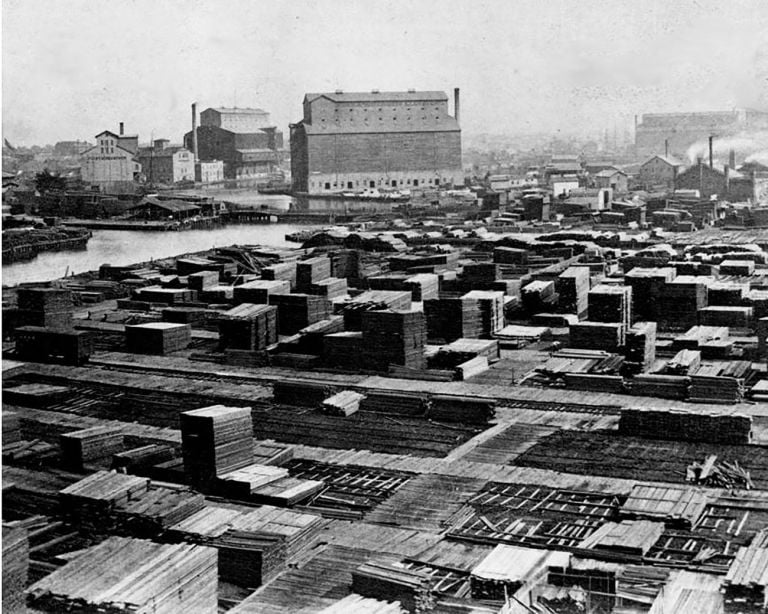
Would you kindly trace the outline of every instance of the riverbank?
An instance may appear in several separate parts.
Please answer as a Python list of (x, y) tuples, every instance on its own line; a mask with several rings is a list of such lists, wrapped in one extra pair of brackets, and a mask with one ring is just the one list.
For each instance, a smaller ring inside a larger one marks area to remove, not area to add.
[(46, 252), (59, 252), (67, 250), (86, 250), (88, 242), (92, 235), (91, 231), (81, 228), (42, 228), (38, 229), (14, 229), (2, 231), (2, 265), (8, 265), (34, 259), (40, 254)]

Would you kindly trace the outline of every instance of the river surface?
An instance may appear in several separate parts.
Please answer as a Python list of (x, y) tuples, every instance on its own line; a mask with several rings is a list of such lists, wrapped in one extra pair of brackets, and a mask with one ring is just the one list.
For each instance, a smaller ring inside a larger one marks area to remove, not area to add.
[(299, 245), (285, 240), (285, 235), (300, 230), (307, 230), (313, 226), (285, 224), (256, 224), (252, 225), (232, 225), (210, 230), (187, 230), (175, 232), (145, 231), (94, 230), (86, 250), (79, 250), (42, 253), (32, 260), (2, 266), (2, 285), (16, 285), (21, 282), (45, 281), (62, 277), (66, 274), (79, 273), (98, 269), (102, 264), (123, 265), (174, 256), (179, 254), (199, 251), (236, 244), (249, 244), (298, 247)]

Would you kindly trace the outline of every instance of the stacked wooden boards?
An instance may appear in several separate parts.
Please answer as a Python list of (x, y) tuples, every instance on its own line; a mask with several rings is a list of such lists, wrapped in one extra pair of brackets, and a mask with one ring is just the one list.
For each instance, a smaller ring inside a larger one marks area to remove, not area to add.
[(331, 302), (324, 297), (307, 294), (284, 294), (270, 294), (269, 299), (270, 305), (275, 305), (278, 309), (278, 327), (280, 334), (291, 335), (312, 324), (328, 318), (331, 313)]
[(595, 350), (602, 350), (611, 352), (615, 352), (625, 344), (625, 326), (622, 322), (614, 323), (583, 321), (569, 326), (569, 333), (570, 337), (569, 344), (571, 347)]
[(363, 349), (363, 332), (348, 331), (346, 332), (338, 332), (330, 334), (324, 336), (322, 352), (324, 363), (330, 367), (340, 368), (350, 370), (358, 370), (362, 368), (361, 361), (361, 357)]
[(111, 460), (113, 454), (121, 452), (124, 446), (124, 437), (121, 429), (117, 427), (105, 426), (97, 426), (60, 435), (60, 444), (63, 462), (67, 467), (82, 471), (84, 464), (109, 458)]
[(746, 444), (750, 442), (752, 433), (752, 418), (742, 414), (703, 414), (691, 411), (679, 410), (672, 411), (628, 409), (622, 411), (619, 423), (619, 432), (624, 435), (657, 439), (669, 439), (687, 441), (732, 444)]
[(130, 611), (139, 614), (185, 612), (216, 612), (218, 587), (216, 550), (207, 547), (183, 544), (168, 545), (137, 539), (111, 537), (98, 545), (88, 549), (65, 565), (34, 584), (27, 591), (28, 601), (35, 610), (53, 612), (102, 612), (106, 614), (125, 614)]
[(656, 321), (660, 313), (660, 307), (659, 300), (664, 292), (666, 284), (674, 280), (677, 274), (675, 269), (671, 267), (649, 268), (635, 267), (626, 273), (624, 279), (625, 285), (632, 287), (633, 311), (637, 317), (651, 321)]
[(360, 403), (365, 397), (365, 395), (349, 390), (344, 390), (328, 398), (323, 401), (320, 408), (322, 412), (330, 415), (343, 416), (349, 416), (357, 412), (360, 408)]
[(217, 405), (181, 413), (180, 417), (185, 474), (190, 484), (203, 490), (208, 490), (217, 476), (236, 470), (252, 462), (253, 454), (253, 429), (250, 408)]
[(481, 318), (481, 330), (479, 336), (489, 338), (503, 328), (505, 324), (504, 309), (504, 292), (491, 291), (474, 290), (462, 296), (462, 301), (476, 301)]
[(268, 304), (270, 295), (275, 294), (288, 294), (291, 290), (291, 285), (289, 280), (279, 280), (257, 279), (242, 284), (234, 287), (233, 298), (235, 304), (247, 303), (260, 304)]
[(370, 560), (352, 572), (352, 590), (356, 593), (363, 596), (391, 602), (400, 602), (406, 611), (411, 612), (430, 611), (434, 608), (433, 597), (430, 591), (429, 575), (424, 572), (408, 569), (393, 560), (383, 558)]
[(276, 307), (263, 304), (243, 303), (238, 306), (225, 312), (219, 321), (219, 343), (221, 349), (236, 349), (250, 351), (260, 351), (278, 342), (278, 320)]
[(26, 612), (25, 591), (28, 579), (29, 559), (29, 546), (27, 530), (22, 527), (4, 523), (2, 527), (2, 607), (5, 612), (12, 614), (18, 614)]
[(391, 363), (421, 370), (426, 364), (424, 353), (427, 337), (426, 323), (424, 313), (419, 311), (388, 311), (367, 311), (362, 314), (362, 322), (363, 344), (361, 358), (361, 364), (367, 369), (377, 371), (386, 371)]
[(555, 290), (558, 296), (558, 307), (561, 312), (577, 314), (578, 315), (585, 313), (588, 307), (588, 295), (590, 288), (590, 270), (586, 267), (570, 267), (556, 278), (555, 283)]
[(626, 363), (633, 373), (640, 373), (650, 370), (655, 360), (656, 352), (656, 340), (657, 326), (655, 322), (637, 322), (627, 331), (626, 340), (626, 350), (625, 348)]
[(22, 326), (35, 326), (56, 329), (66, 329), (71, 327), (72, 322), (73, 299), (71, 290), (55, 288), (20, 287), (17, 294), (17, 323)]
[(125, 326), (126, 344), (128, 351), (132, 353), (164, 355), (176, 351), (186, 349), (191, 341), (191, 327), (187, 324), (180, 324), (168, 322), (151, 322), (143, 324)]

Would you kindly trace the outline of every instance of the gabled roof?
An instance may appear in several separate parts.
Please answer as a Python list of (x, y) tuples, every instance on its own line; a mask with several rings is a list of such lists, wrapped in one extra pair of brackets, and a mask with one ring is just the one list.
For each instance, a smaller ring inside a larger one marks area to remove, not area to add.
[(241, 108), (235, 107), (231, 108), (223, 107), (216, 108), (209, 108), (202, 112), (204, 113), (208, 111), (213, 111), (224, 114), (268, 114), (268, 112), (262, 109), (258, 108)]
[(678, 167), (685, 165), (683, 162), (672, 156), (654, 155), (647, 160), (642, 164), (644, 165), (655, 159), (658, 159), (662, 161), (671, 166)]
[(144, 198), (137, 204), (128, 210), (133, 210), (143, 208), (147, 205), (152, 205), (171, 212), (179, 212), (200, 210), (199, 206), (191, 203), (179, 200), (160, 200), (154, 197), (148, 196)]
[(305, 100), (310, 102), (319, 98), (324, 97), (334, 102), (375, 102), (398, 101), (411, 101), (415, 102), (426, 101), (447, 101), (448, 98), (446, 92), (436, 91), (399, 91), (393, 92), (343, 92), (321, 93), (309, 93), (305, 94)]
[(621, 174), (626, 176), (626, 173), (618, 169), (613, 168), (611, 169), (605, 169), (597, 173), (594, 177), (603, 177), (607, 178), (611, 177), (616, 174)]

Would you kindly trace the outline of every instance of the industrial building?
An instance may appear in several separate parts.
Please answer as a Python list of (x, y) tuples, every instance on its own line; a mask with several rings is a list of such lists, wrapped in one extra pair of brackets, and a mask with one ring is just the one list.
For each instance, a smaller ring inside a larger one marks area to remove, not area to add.
[(178, 146), (171, 146), (167, 139), (156, 139), (150, 147), (141, 148), (138, 156), (144, 178), (150, 185), (159, 183), (171, 185), (178, 182), (195, 180), (195, 169), (193, 153), (184, 147)]
[(459, 90), (455, 89), (454, 116), (449, 115), (448, 97), (444, 92), (432, 91), (382, 92), (378, 91), (345, 93), (339, 90), (332, 93), (310, 93), (305, 95), (303, 103), (303, 120), (290, 126), (291, 142), (291, 166), (294, 192), (315, 194), (342, 191), (387, 188), (406, 189), (462, 183), (461, 144), (461, 131), (459, 123)]
[(138, 151), (138, 135), (124, 135), (124, 124), (120, 121), (119, 134), (106, 130), (95, 136), (97, 144), (84, 152), (81, 156), (82, 166), (81, 176), (84, 182), (97, 186), (101, 191), (113, 193), (131, 193), (135, 190), (136, 182), (141, 170), (137, 157)]
[(219, 160), (223, 162), (224, 179), (262, 178), (278, 170), (281, 158), (280, 151), (283, 147), (283, 135), (275, 126), (271, 125), (269, 113), (260, 109), (242, 108), (208, 108), (200, 114), (201, 126), (195, 126), (195, 114), (193, 109), (193, 126), (196, 142), (191, 131), (186, 134), (184, 139), (185, 147), (196, 152), (196, 159), (205, 162)]

